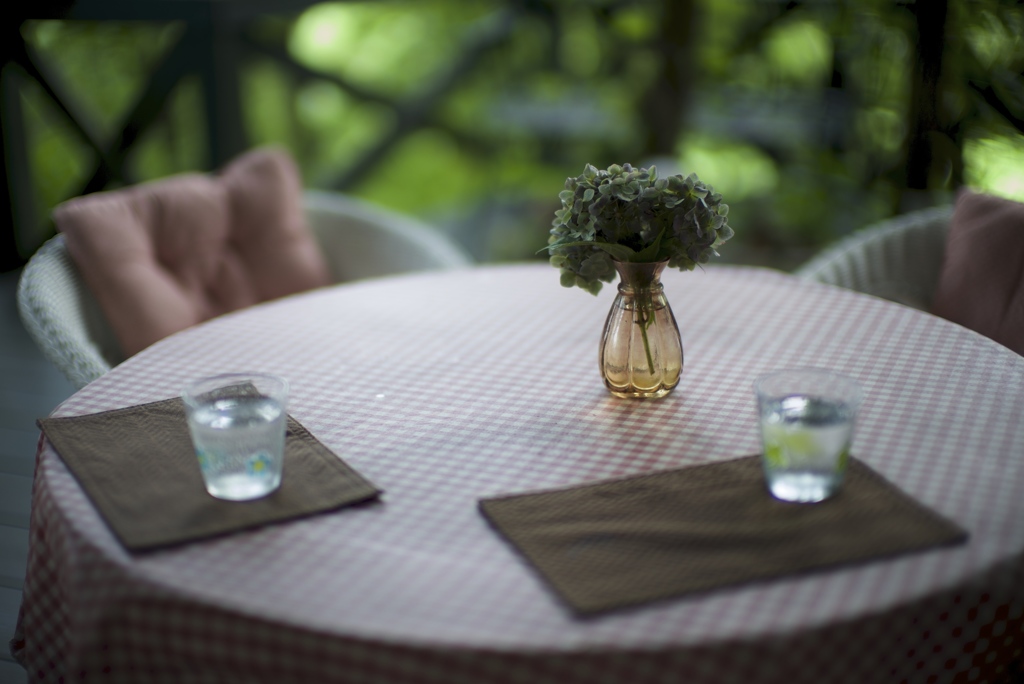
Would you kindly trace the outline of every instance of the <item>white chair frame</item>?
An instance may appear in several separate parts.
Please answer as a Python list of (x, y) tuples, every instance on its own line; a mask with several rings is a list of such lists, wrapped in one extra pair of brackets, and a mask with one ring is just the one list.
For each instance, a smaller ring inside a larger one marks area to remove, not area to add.
[(824, 250), (794, 272), (800, 277), (846, 288), (891, 300), (926, 311), (930, 308), (943, 263), (946, 239), (953, 210), (952, 205), (915, 211), (874, 224), (852, 234)]

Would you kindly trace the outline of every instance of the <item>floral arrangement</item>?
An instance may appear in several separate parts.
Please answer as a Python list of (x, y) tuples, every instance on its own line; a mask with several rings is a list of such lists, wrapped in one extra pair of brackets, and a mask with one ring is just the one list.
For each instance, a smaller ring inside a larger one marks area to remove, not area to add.
[(692, 270), (699, 264), (707, 263), (711, 255), (719, 256), (716, 249), (735, 234), (727, 222), (728, 208), (721, 196), (694, 174), (684, 178), (680, 175), (659, 178), (655, 167), (635, 168), (628, 164), (610, 166), (606, 171), (587, 164), (581, 176), (568, 178), (559, 196), (562, 206), (555, 213), (548, 246), (551, 264), (561, 270), (561, 284), (566, 287), (577, 286), (594, 294), (599, 292), (603, 282), (611, 282), (617, 274), (612, 261), (640, 263), (667, 261), (670, 268)]

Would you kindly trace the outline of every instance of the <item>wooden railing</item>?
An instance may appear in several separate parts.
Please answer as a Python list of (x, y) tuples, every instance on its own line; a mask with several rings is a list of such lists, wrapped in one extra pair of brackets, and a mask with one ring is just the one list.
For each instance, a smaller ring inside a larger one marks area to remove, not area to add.
[[(263, 42), (248, 29), (255, 21), (273, 14), (295, 16), (315, 0), (155, 0), (137, 3), (130, 0), (80, 0), (74, 3), (51, 3), (27, 9), (5, 25), (2, 46), (4, 64), (0, 86), (4, 92), (2, 152), (8, 162), (0, 179), (0, 220), (8, 219), (0, 229), (0, 272), (20, 266), (39, 245), (24, 242), (47, 218), (36, 216), (19, 92), (28, 79), (35, 82), (63, 115), (71, 131), (95, 155), (95, 166), (73, 196), (137, 182), (125, 162), (134, 145), (159, 118), (177, 85), (187, 76), (200, 76), (209, 151), (208, 168), (216, 168), (250, 146), (245, 136), (239, 91), (239, 72), (247, 59), (267, 56), (286, 68), (297, 80), (325, 79), (360, 101), (384, 105), (393, 111), (396, 124), (336, 176), (330, 187), (345, 191), (383, 159), (386, 152), (407, 135), (424, 126), (439, 127), (466, 145), (485, 146), (489, 143), (445, 124), (435, 113), (440, 102), (475, 68), (483, 54), (503, 44), (514, 29), (517, 16), (529, 10), (530, 2), (512, 1), (467, 31), (454, 63), (425, 89), (406, 100), (383, 95), (334, 75), (317, 72), (295, 61), (283, 46)], [(66, 20), (180, 22), (184, 32), (153, 71), (111, 140), (102, 140), (92, 130), (87, 117), (74, 109), (72, 95), (43, 57), (23, 37), (18, 28), (24, 20), (57, 18)]]

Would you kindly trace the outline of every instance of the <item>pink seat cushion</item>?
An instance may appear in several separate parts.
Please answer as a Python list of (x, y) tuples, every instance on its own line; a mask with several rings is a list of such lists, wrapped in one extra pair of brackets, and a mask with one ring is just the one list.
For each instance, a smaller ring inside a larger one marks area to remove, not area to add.
[(186, 174), (132, 187), (75, 198), (56, 207), (53, 216), (57, 229), (64, 234), (67, 248), (105, 314), (126, 355), (133, 355), (165, 336), (221, 314), (253, 304), (328, 284), (331, 280), (326, 262), (306, 225), (301, 203), (301, 181), (293, 160), (284, 150), (265, 148), (250, 152), (234, 160), (217, 176)]
[(1024, 355), (1024, 204), (992, 196), (964, 191), (958, 197), (947, 239), (945, 257), (932, 307), (933, 313), (974, 330)]

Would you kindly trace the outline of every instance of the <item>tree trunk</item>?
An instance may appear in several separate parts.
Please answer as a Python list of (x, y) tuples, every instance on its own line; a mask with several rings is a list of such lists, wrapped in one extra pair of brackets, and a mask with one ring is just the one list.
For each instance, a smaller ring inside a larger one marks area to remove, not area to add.
[(642, 100), (641, 115), (645, 131), (645, 138), (642, 152), (643, 156), (673, 155), (689, 108), (694, 67), (692, 38), (695, 24), (695, 0), (661, 0), (661, 21), (656, 46), (659, 57), (659, 68), (657, 77)]
[(946, 27), (948, 0), (918, 0), (910, 6), (914, 17), (916, 52), (912, 78), (911, 99), (909, 115), (909, 130), (906, 146), (905, 187), (910, 190), (932, 190), (942, 188), (953, 170), (961, 167), (959, 160), (950, 158), (950, 150), (955, 148), (948, 139), (940, 109), (941, 81), (946, 40)]

